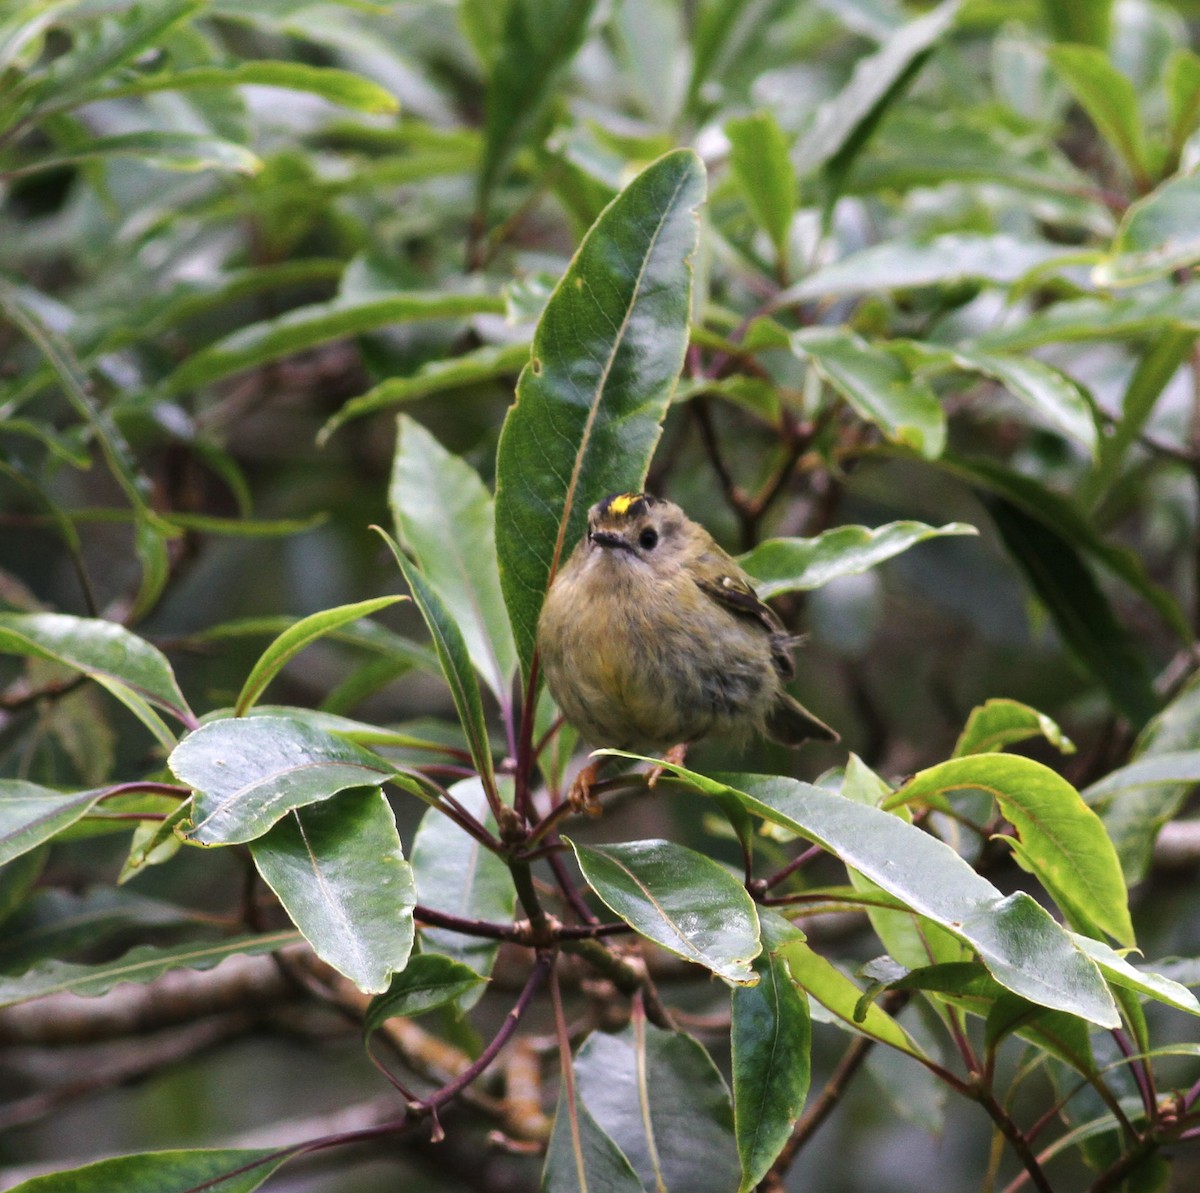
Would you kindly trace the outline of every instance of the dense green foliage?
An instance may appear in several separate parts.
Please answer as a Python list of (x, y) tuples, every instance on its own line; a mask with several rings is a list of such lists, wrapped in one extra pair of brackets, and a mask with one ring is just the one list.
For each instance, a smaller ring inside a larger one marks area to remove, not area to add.
[[(1200, 768), (1200, 74), (1188, 6), (1141, 0), (759, 2), (755, 0), (463, 0), (398, 6), (289, 0), (11, 0), (0, 11), (0, 493), (0, 1185), (41, 1193), (249, 1191), (323, 1153), (322, 1188), (395, 1187), (397, 1163), (420, 1171), (437, 1142), (429, 1188), (608, 1193), (961, 1188), (1147, 1193), (1186, 1188), (1200, 1121), (1197, 839), (1185, 814)], [(793, 753), (761, 743), (704, 742), (649, 786), (646, 760), (576, 740), (540, 682), (535, 643), (542, 598), (598, 498), (647, 485), (711, 527), (805, 640), (795, 691), (844, 741)], [(599, 747), (598, 819), (569, 798), (572, 774)], [(138, 1080), (161, 1110), (128, 1124), (115, 1088)], [(921, 1129), (955, 1142), (922, 1173)], [(822, 1154), (830, 1114), (842, 1120), (838, 1160)]]

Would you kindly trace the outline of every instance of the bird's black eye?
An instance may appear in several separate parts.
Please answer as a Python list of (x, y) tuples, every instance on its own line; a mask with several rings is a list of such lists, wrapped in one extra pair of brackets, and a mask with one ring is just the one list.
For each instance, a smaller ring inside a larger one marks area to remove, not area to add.
[(648, 527), (641, 532), (638, 540), (641, 547), (646, 550), (652, 550), (657, 544), (659, 540), (659, 535), (654, 529)]

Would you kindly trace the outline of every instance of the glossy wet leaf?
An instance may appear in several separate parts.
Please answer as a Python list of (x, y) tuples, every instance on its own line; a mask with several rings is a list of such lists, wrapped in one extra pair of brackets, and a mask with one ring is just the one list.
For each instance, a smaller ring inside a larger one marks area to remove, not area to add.
[(1086, 937), (1076, 936), (1078, 944), (1096, 963), (1114, 985), (1133, 990), (1142, 995), (1191, 1014), (1200, 1016), (1200, 1002), (1183, 984), (1149, 970), (1133, 966), (1129, 961), (1103, 942)]
[(689, 1193), (729, 1193), (738, 1187), (740, 1173), (729, 1092), (711, 1058), (701, 1045), (687, 1035), (668, 1032), (645, 1023), (633, 1025), (616, 1034), (593, 1032), (580, 1048), (575, 1063), (578, 1098), (601, 1128), (627, 1158), (646, 1189), (685, 1190)]
[(414, 1017), (454, 1002), (480, 985), (485, 980), (468, 966), (445, 956), (433, 953), (423, 953), (412, 956), (403, 970), (394, 975), (387, 990), (373, 999), (366, 1012), (363, 1023), (363, 1035), (368, 1036), (376, 1031), (389, 1019), (395, 1017)]
[(896, 816), (804, 782), (780, 776), (745, 774), (706, 777), (663, 762), (664, 768), (696, 791), (713, 796), (731, 794), (753, 813), (796, 832), (831, 852), (870, 880), (975, 949), (999, 983), (1037, 1004), (1066, 1011), (1108, 1028), (1117, 1024), (1118, 1015), (1098, 970), (1044, 908), (1022, 891), (1005, 897), (947, 845)]
[(811, 1024), (806, 997), (796, 986), (786, 958), (780, 952), (781, 945), (802, 935), (783, 919), (763, 916), (764, 951), (753, 963), (760, 982), (754, 987), (739, 987), (732, 991), (732, 1077), (735, 1129), (742, 1168), (741, 1192), (746, 1193), (762, 1179), (790, 1135), (793, 1124), (803, 1109), (810, 1078)]
[(755, 587), (760, 597), (765, 599), (788, 592), (815, 589), (840, 577), (862, 573), (924, 541), (935, 537), (977, 534), (976, 528), (961, 522), (937, 527), (914, 521), (897, 521), (875, 528), (844, 526), (829, 530), (814, 538), (767, 539), (738, 560), (756, 582)]
[(311, 644), (345, 624), (357, 621), (395, 603), (400, 597), (383, 597), (320, 611), (301, 619), (282, 633), (269, 645), (251, 669), (234, 706), (234, 716), (242, 716), (254, 705), (270, 683), (290, 660)]
[(865, 340), (850, 330), (827, 327), (810, 327), (794, 333), (791, 338), (792, 349), (801, 359), (811, 363), (821, 377), (864, 419), (878, 426), (887, 438), (912, 448), (927, 458), (938, 458), (945, 444), (946, 422), (940, 403), (928, 384), (914, 377), (897, 356)]
[(464, 635), (451, 610), (427, 578), (388, 535), (376, 527), (391, 551), (430, 634), (436, 654), (469, 745), (472, 758), (489, 791), (494, 791), (495, 783), (492, 755), (479, 687)]
[(608, 207), (590, 230), (548, 302), (535, 334), (531, 362), (521, 373), (515, 402), (505, 420), (497, 455), (496, 535), (502, 585), (524, 674), (528, 675), (533, 656), (537, 621), (548, 584), (581, 535), (589, 506), (609, 493), (641, 489), (681, 365), (687, 340), (692, 276), (691, 259), (698, 239), (697, 209), (704, 196), (704, 169), (693, 153), (676, 150), (644, 169)]
[(177, 716), (189, 713), (168, 660), (157, 648), (117, 623), (97, 618), (85, 618), (55, 613), (0, 613), (0, 652), (55, 661), (96, 679), (108, 678), (116, 681), (158, 707)]
[(972, 710), (954, 748), (953, 757), (992, 753), (1032, 738), (1041, 737), (1064, 754), (1074, 754), (1075, 746), (1050, 717), (1018, 701), (1005, 698), (993, 698)]
[[(420, 905), (461, 918), (509, 924), (514, 916), (516, 893), (508, 866), (434, 807), (425, 811), (413, 841), (410, 855)], [(421, 926), (420, 937), (422, 952), (436, 953), (468, 966), (483, 978), (490, 975), (499, 947), (499, 941), (440, 928)], [(470, 814), (492, 829), (487, 802), (478, 778), (455, 783), (449, 791)], [(482, 985), (460, 996), (459, 1005), (465, 1011), (477, 1001), (483, 991)]]
[(111, 961), (93, 965), (78, 964), (52, 960), (37, 964), (18, 976), (0, 976), (0, 1007), (14, 1005), (52, 994), (69, 993), (86, 997), (98, 996), (123, 983), (148, 983), (175, 969), (209, 970), (234, 955), (263, 955), (300, 942), (302, 938), (298, 932), (289, 929), (269, 933), (243, 936), (208, 942), (192, 942), (163, 948), (139, 946)]
[(892, 799), (892, 805), (924, 801), (959, 790), (978, 789), (993, 795), (1004, 818), (1016, 829), (1016, 836), (1010, 843), (1019, 862), (1036, 875), (1062, 909), (1078, 925), (1106, 933), (1128, 948), (1135, 944), (1128, 906), (1128, 898), (1117, 854), (1099, 818), (1066, 780), (1039, 762), (1016, 755), (978, 754), (957, 758), (922, 771), (901, 788)]
[(416, 901), (412, 870), (405, 860), (393, 814), (383, 792), (371, 789), (347, 791), (321, 804), (292, 810), (250, 846), (256, 867), (317, 954), (367, 994), (387, 991), (392, 974), (405, 969), (414, 941), (413, 908)]
[(375, 755), (350, 742), (294, 719), (282, 716), (257, 716), (212, 721), (188, 736), (173, 752), (167, 762), (178, 780), (196, 791), (189, 839), (205, 845), (225, 845), (249, 841), (260, 836), (292, 809), (324, 800), (350, 787), (379, 786), (394, 773), (394, 768)]
[(570, 841), (584, 876), (599, 898), (616, 914), (639, 933), (687, 961), (700, 964), (732, 984), (752, 984), (756, 979), (750, 964), (761, 950), (756, 909), (743, 884), (713, 859), (668, 841), (650, 840), (615, 845), (586, 846)]
[(472, 663), (502, 706), (511, 700), (512, 681), (517, 665), (516, 651), (501, 590), (496, 554), (493, 498), (469, 463), (449, 452), (418, 422), (401, 415), (389, 487), (389, 500), (400, 542), (412, 554), (429, 584), (434, 588), (462, 633)]
[(96, 790), (73, 793), (63, 792), (18, 779), (2, 779), (0, 783), (0, 867), (51, 839), (87, 814), (105, 792)]

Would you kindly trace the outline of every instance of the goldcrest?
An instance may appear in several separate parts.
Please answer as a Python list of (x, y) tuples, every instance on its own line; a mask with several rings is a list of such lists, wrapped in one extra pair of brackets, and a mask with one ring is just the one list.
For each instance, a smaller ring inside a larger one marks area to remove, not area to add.
[(689, 519), (677, 505), (644, 493), (624, 493), (608, 497), (589, 509), (587, 532), (552, 583), (539, 618), (537, 641), (546, 681), (563, 715), (592, 745), (656, 751), (683, 746), (709, 734), (761, 732), (788, 746), (808, 739), (837, 740), (837, 734), (793, 699), (783, 687), (796, 674), (791, 652), (795, 643), (773, 611), (758, 598), (749, 578), (701, 525)]

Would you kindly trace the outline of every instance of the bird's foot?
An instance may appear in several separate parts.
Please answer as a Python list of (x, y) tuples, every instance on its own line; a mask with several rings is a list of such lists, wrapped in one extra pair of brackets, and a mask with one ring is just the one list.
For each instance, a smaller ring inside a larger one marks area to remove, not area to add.
[(592, 788), (597, 779), (600, 763), (590, 762), (581, 769), (574, 779), (567, 798), (573, 810), (577, 813), (581, 812), (593, 818), (599, 817), (603, 811), (598, 801), (592, 794)]
[[(688, 748), (688, 743), (680, 743), (667, 750), (663, 756), (663, 763), (675, 765), (682, 765), (685, 761)], [(665, 770), (664, 766), (656, 765), (648, 772), (647, 783), (650, 788), (654, 788)]]

